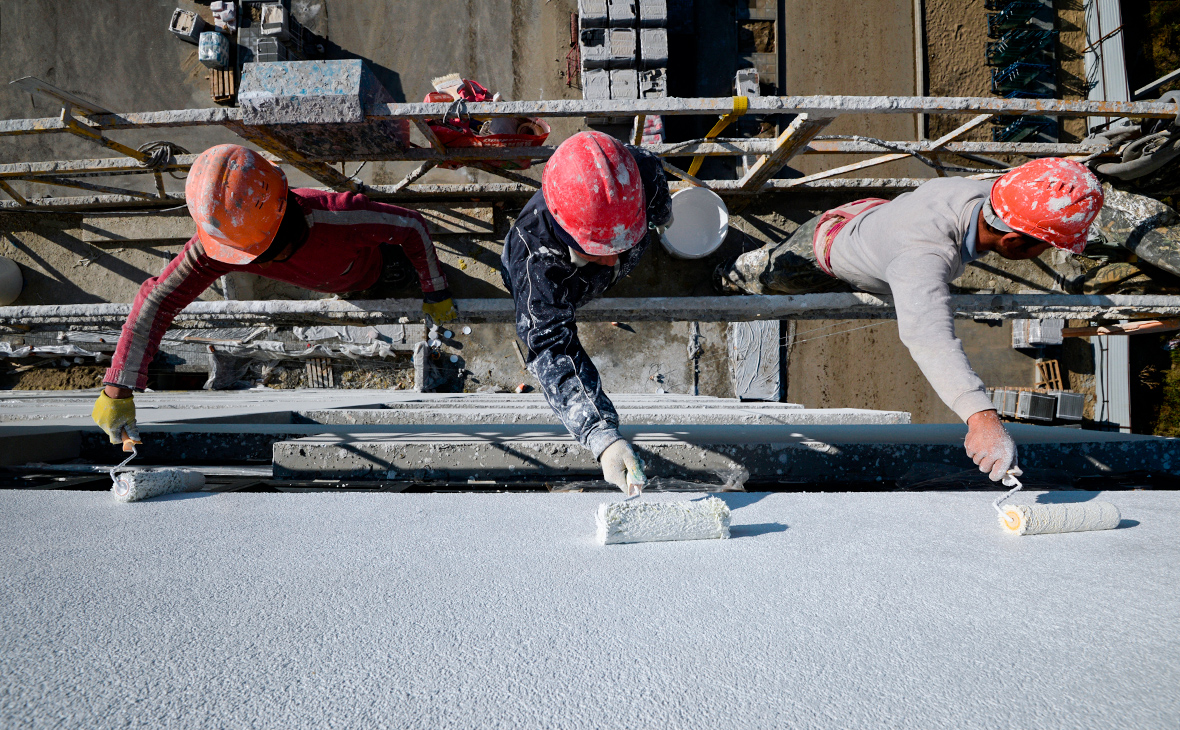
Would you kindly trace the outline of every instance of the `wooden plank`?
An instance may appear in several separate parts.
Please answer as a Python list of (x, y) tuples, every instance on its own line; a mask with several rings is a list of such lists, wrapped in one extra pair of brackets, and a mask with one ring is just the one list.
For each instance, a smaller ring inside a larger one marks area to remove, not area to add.
[(812, 118), (805, 114), (799, 114), (777, 138), (774, 151), (770, 154), (762, 157), (738, 183), (742, 190), (757, 191), (797, 154), (801, 153), (815, 136), (834, 120), (834, 118)]

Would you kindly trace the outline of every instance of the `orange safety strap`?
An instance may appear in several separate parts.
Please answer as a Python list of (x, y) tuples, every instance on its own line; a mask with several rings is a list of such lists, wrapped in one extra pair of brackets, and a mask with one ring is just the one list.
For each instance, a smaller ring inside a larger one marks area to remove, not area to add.
[[(746, 113), (748, 108), (748, 96), (734, 96), (732, 111), (721, 117), (705, 137), (706, 141), (715, 138), (728, 126)], [(699, 155), (694, 157), (687, 173), (695, 176), (703, 162), (704, 157)]]

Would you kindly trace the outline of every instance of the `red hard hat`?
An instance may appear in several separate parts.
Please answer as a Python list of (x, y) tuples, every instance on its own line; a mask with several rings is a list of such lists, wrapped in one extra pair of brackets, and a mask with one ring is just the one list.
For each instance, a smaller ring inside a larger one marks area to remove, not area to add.
[(1101, 183), (1090, 170), (1076, 162), (1059, 158), (1043, 158), (1028, 162), (1005, 174), (992, 186), (990, 203), (998, 217), (1013, 230), (1075, 253), (1081, 253), (1085, 247), (1089, 228), (1102, 206), (1104, 199)]
[(545, 166), (542, 184), (543, 196), (550, 212), (559, 224), (574, 240), (585, 254), (593, 256), (609, 256), (628, 250), (641, 240), (646, 232), (646, 200), (638, 167), (633, 157), (618, 140), (596, 130), (577, 133), (561, 144)]
[(193, 163), (187, 178), (185, 189), (187, 206), (206, 254), (218, 261), (238, 265), (247, 264), (264, 253), (273, 241), (282, 221), (286, 209), (288, 185), (283, 172), (257, 153), (240, 145), (224, 144), (205, 150)]

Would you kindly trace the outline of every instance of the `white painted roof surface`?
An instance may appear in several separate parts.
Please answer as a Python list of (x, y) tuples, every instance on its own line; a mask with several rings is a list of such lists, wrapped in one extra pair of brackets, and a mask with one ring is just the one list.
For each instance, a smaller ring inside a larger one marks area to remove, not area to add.
[[(603, 494), (198, 494), (120, 505), (108, 493), (4, 491), (0, 493), (0, 725), (232, 727), (797, 728), (876, 727), (1051, 728), (1175, 727), (1180, 711), (1180, 493), (1111, 491), (1100, 498), (1117, 503), (1127, 527), (1110, 531), (1029, 537), (1008, 536), (997, 527), (991, 494), (730, 494), (734, 536), (729, 540), (602, 546), (593, 543), (595, 509)], [(1020, 494), (1025, 501), (1094, 496), (1076, 493)]]

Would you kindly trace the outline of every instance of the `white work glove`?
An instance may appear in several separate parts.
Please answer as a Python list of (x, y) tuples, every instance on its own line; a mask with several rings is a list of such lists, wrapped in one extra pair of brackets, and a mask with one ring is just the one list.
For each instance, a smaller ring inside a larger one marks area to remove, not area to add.
[(621, 489), (628, 497), (639, 494), (646, 484), (646, 478), (643, 471), (643, 464), (626, 440), (621, 439), (614, 442), (603, 451), (599, 459), (603, 472), (605, 480)]
[(978, 411), (967, 420), (969, 430), (964, 442), (966, 454), (978, 465), (981, 472), (988, 474), (990, 480), (997, 482), (1002, 480), (1010, 469), (1017, 477), (1023, 473), (1017, 465), (1017, 447), (994, 410)]

